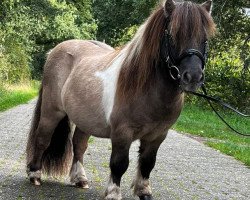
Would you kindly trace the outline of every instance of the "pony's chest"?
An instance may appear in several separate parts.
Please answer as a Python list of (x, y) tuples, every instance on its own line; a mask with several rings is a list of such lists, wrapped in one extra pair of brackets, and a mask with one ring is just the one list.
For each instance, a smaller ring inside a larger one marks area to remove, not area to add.
[(152, 122), (154, 123), (149, 123), (138, 126), (134, 126), (133, 129), (133, 140), (136, 140), (142, 138), (152, 141), (156, 139), (160, 135), (166, 134), (166, 133), (170, 127), (169, 124), (162, 122)]
[(126, 109), (120, 108), (121, 109), (116, 108), (112, 114), (112, 119), (115, 118), (116, 124), (120, 124), (124, 127), (127, 127), (133, 134), (133, 141), (141, 138), (147, 138), (148, 140), (152, 140), (156, 139), (159, 135), (166, 134), (167, 130), (175, 123), (179, 116), (181, 111), (181, 104), (177, 106), (178, 108), (173, 107), (159, 106), (155, 106), (152, 104), (141, 101), (141, 103), (136, 106), (127, 107)]
[(107, 122), (109, 123), (111, 114), (114, 106), (114, 101), (116, 92), (117, 84), (118, 79), (121, 67), (122, 59), (124, 58), (121, 58), (123, 57), (119, 58), (111, 64), (112, 65), (105, 70), (103, 71), (97, 71), (95, 74), (96, 78), (97, 78), (101, 81), (102, 85), (102, 106), (105, 113), (105, 117)]

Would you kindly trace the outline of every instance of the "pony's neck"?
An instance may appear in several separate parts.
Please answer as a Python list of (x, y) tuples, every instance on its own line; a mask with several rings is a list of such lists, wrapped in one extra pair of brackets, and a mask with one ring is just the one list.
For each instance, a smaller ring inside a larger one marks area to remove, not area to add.
[(153, 84), (155, 77), (155, 65), (159, 63), (160, 53), (160, 49), (161, 41), (163, 37), (166, 23), (166, 19), (164, 13), (163, 7), (159, 7), (139, 29), (137, 33), (130, 43), (125, 47), (124, 52), (124, 58), (118, 80), (117, 93), (118, 98), (122, 101), (127, 101), (130, 99), (136, 98), (137, 95), (141, 95), (148, 91), (149, 87)]

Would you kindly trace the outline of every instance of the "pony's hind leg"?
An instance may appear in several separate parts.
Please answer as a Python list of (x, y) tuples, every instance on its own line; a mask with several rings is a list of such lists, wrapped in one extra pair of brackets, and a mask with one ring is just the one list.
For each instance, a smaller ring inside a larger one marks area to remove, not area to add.
[(44, 153), (47, 148), (49, 147), (54, 130), (57, 126), (60, 121), (65, 117), (65, 114), (61, 112), (51, 112), (51, 109), (49, 113), (45, 115), (41, 115), (40, 121), (38, 125), (38, 127), (36, 131), (36, 137), (34, 141), (33, 147), (33, 155), (30, 161), (27, 166), (27, 170), (28, 176), (31, 182), (32, 183), (36, 185), (40, 185), (41, 179), (42, 159)]
[(70, 179), (71, 183), (78, 187), (86, 189), (89, 188), (88, 183), (88, 179), (87, 179), (83, 165), (83, 156), (87, 148), (88, 144), (88, 139), (91, 136), (83, 132), (77, 127), (76, 127), (73, 138), (73, 146), (74, 156), (72, 165), (70, 173)]
[[(32, 127), (29, 134), (28, 141), (26, 149), (27, 157), (27, 173), (30, 180), (33, 184), (37, 185), (41, 185), (41, 171), (42, 167), (45, 167), (45, 172), (47, 166), (47, 171), (48, 173), (52, 172), (51, 167), (55, 165), (50, 163), (57, 163), (52, 159), (56, 156), (61, 156), (66, 149), (66, 139), (68, 133), (64, 134), (68, 126), (68, 119), (63, 111), (60, 111), (50, 99), (47, 98), (51, 95), (45, 94), (46, 91), (41, 87), (32, 123)], [(58, 143), (57, 137), (53, 137), (56, 141), (52, 142), (52, 136), (57, 131), (60, 137), (60, 141)], [(53, 144), (56, 144), (57, 147), (47, 148)], [(59, 143), (63, 147), (57, 148)], [(65, 142), (65, 145), (60, 143)], [(58, 152), (51, 152), (56, 150)], [(47, 154), (44, 154), (46, 150)]]
[(152, 193), (149, 182), (149, 177), (151, 172), (155, 165), (157, 152), (161, 143), (165, 139), (166, 135), (164, 135), (157, 138), (157, 139), (153, 141), (149, 141), (141, 139), (141, 142), (139, 152), (139, 159), (138, 164), (137, 173), (136, 177), (133, 182), (132, 187), (134, 187), (134, 195), (137, 195), (140, 199), (141, 200), (152, 200)]
[(51, 110), (47, 113), (48, 112), (42, 112), (38, 127), (35, 134), (35, 138), (33, 140), (33, 146), (31, 147), (33, 152), (33, 155), (28, 163), (27, 167), (27, 171), (29, 178), (31, 182), (32, 183), (36, 185), (40, 185), (41, 179), (42, 160), (43, 158), (44, 153), (49, 146), (55, 129), (61, 120), (65, 117), (65, 113), (59, 111), (55, 111), (52, 109), (48, 109)]

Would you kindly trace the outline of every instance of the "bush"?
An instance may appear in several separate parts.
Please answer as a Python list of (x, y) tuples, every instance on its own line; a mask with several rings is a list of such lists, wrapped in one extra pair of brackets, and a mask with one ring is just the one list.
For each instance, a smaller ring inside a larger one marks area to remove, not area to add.
[(25, 46), (17, 41), (16, 42), (15, 38), (10, 39), (9, 37), (2, 37), (2, 45), (0, 42), (0, 82), (17, 83), (25, 80), (30, 79), (30, 74), (29, 63), (31, 58), (30, 57), (25, 50)]
[[(228, 103), (242, 111), (250, 112), (249, 104), (250, 100), (250, 75), (249, 68), (250, 66), (246, 67), (246, 63), (249, 58), (249, 50), (249, 46), (245, 46), (242, 50), (240, 45), (235, 45), (225, 51), (216, 51), (216, 49), (211, 49), (209, 61), (208, 61), (205, 73), (206, 75), (206, 85), (210, 95), (217, 96), (222, 100)], [(188, 99), (194, 103), (199, 103), (204, 105), (204, 101), (190, 96)], [(243, 51), (246, 53), (245, 56), (242, 56)], [(239, 40), (238, 43), (243, 44)], [(245, 71), (244, 68), (244, 63), (245, 65)]]

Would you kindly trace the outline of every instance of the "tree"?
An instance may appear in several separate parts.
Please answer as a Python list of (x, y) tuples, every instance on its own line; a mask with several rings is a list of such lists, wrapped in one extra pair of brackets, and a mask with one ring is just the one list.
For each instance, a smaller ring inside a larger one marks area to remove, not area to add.
[[(8, 63), (12, 65), (11, 69), (17, 68), (21, 69), (21, 68), (30, 66), (33, 77), (39, 77), (41, 73), (44, 62), (46, 52), (60, 42), (66, 40), (75, 38), (88, 39), (94, 39), (95, 37), (97, 27), (92, 16), (91, 5), (91, 0), (72, 1), (47, 0), (4, 0), (0, 2), (0, 27), (3, 32), (3, 38), (0, 42), (4, 49), (5, 57), (10, 58)], [(25, 63), (20, 63), (19, 59), (21, 56), (25, 58)], [(22, 55), (19, 55), (19, 53), (21, 49)], [(15, 81), (19, 80), (13, 79)]]
[(119, 45), (119, 38), (121, 38), (124, 33), (124, 29), (140, 24), (149, 16), (152, 9), (157, 3), (159, 1), (153, 0), (143, 0), (139, 1), (133, 0), (110, 0), (102, 1), (94, 0), (93, 5), (93, 13), (98, 25), (97, 38), (98, 40), (107, 42), (108, 44), (115, 45)]

